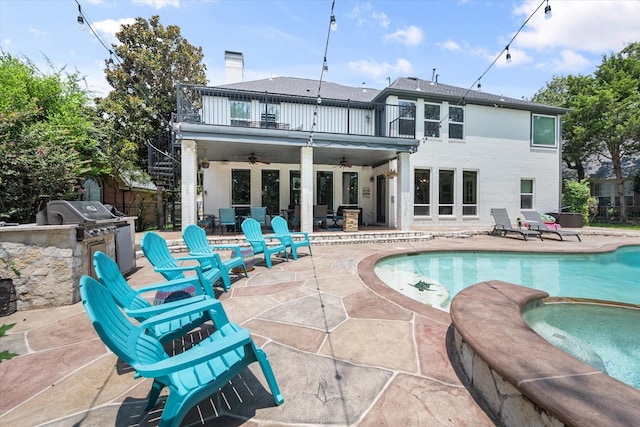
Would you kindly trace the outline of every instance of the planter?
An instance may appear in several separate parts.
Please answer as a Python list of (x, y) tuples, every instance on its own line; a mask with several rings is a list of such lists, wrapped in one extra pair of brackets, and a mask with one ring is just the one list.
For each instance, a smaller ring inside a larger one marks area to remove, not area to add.
[(578, 213), (566, 213), (562, 212), (560, 213), (550, 213), (549, 215), (553, 216), (558, 224), (562, 227), (571, 228), (583, 228), (583, 218), (582, 214)]

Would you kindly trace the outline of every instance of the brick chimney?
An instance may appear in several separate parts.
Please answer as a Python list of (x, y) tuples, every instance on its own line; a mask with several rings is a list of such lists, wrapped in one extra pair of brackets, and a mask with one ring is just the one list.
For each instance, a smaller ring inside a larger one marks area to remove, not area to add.
[(226, 71), (225, 78), (225, 84), (239, 83), (243, 81), (243, 73), (244, 63), (243, 54), (239, 52), (225, 51), (225, 67)]

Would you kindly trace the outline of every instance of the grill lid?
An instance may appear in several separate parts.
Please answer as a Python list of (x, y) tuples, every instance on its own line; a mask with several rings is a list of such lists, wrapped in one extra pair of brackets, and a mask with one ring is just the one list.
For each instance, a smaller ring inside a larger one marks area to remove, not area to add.
[(95, 224), (111, 222), (119, 218), (111, 213), (104, 205), (96, 201), (69, 201), (60, 200), (56, 201), (51, 201), (47, 203), (46, 213), (48, 224), (54, 225), (67, 224)]

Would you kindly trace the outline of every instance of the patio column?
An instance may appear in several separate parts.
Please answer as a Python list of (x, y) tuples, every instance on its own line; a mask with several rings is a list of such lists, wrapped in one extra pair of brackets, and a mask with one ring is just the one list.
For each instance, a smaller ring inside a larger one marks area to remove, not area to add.
[(182, 140), (181, 143), (181, 208), (181, 223), (183, 228), (191, 224), (197, 224), (197, 174), (198, 170), (197, 151), (197, 143), (192, 140)]
[(404, 152), (402, 153), (398, 153), (397, 160), (397, 195), (396, 208), (397, 228), (402, 231), (407, 231), (411, 228), (413, 213), (412, 195), (411, 188), (412, 188), (410, 180), (411, 176), (410, 171), (410, 153)]
[(306, 232), (313, 232), (313, 206), (314, 202), (313, 181), (313, 147), (301, 147), (300, 157), (301, 179), (301, 216), (300, 223), (301, 231)]

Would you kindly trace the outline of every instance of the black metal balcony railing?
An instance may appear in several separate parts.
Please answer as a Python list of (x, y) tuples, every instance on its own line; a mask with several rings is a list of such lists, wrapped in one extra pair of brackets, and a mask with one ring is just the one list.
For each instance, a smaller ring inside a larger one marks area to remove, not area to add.
[(316, 97), (303, 97), (261, 92), (253, 92), (207, 87), (179, 85), (177, 95), (177, 108), (176, 121), (211, 125), (285, 130), (293, 131), (343, 134), (352, 135), (415, 139), (415, 111), (403, 106), (388, 104), (361, 102), (346, 100), (324, 99), (319, 103)]

